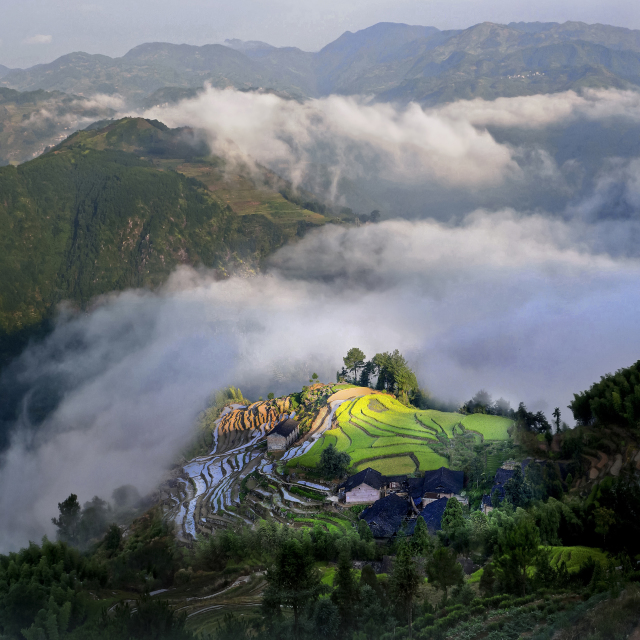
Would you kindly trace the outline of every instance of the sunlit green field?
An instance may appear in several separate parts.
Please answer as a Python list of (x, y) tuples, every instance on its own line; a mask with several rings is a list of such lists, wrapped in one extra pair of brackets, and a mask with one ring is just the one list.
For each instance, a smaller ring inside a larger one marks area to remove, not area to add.
[(474, 414), (462, 417), (462, 424), (465, 428), (482, 434), (485, 440), (507, 440), (510, 438), (508, 431), (512, 425), (512, 421), (506, 418), (498, 416), (493, 416), (481, 414)]
[(601, 549), (579, 546), (572, 547), (550, 547), (551, 555), (551, 565), (555, 567), (563, 560), (566, 564), (568, 571), (573, 572), (578, 571), (581, 565), (591, 558), (595, 561), (600, 563), (605, 567), (607, 563), (607, 556)]
[(478, 415), (465, 416), (457, 413), (446, 413), (433, 410), (419, 411), (413, 408), (406, 407), (388, 394), (368, 395), (342, 403), (336, 412), (336, 424), (305, 454), (288, 462), (287, 467), (292, 468), (297, 466), (313, 468), (319, 464), (322, 450), (332, 444), (339, 450), (350, 454), (353, 472), (370, 467), (388, 475), (401, 474), (435, 469), (448, 465), (447, 460), (432, 449), (432, 444), (472, 430), (478, 438), (489, 440), (509, 440), (508, 430), (512, 423), (507, 419), (494, 416)]

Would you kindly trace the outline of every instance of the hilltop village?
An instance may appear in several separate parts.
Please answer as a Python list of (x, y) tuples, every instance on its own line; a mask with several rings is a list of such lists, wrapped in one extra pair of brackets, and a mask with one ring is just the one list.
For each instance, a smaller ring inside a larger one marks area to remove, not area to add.
[[(75, 584), (74, 603), (88, 602), (86, 588), (113, 610), (104, 618), (68, 606), (74, 640), (90, 637), (111, 640), (116, 625), (131, 637), (214, 640), (331, 639), (340, 640), (439, 640), (446, 637), (492, 640), (524, 638), (546, 640), (569, 624), (586, 638), (601, 621), (625, 635), (635, 628), (640, 601), (640, 487), (640, 437), (622, 418), (607, 427), (594, 419), (571, 431), (555, 411), (555, 424), (520, 405), (516, 411), (482, 391), (455, 412), (431, 408), (418, 394), (376, 384), (376, 388), (345, 382), (322, 384), (314, 377), (299, 393), (249, 402), (237, 388), (226, 391), (200, 416), (194, 442), (148, 503), (128, 490), (117, 495), (114, 510), (98, 497), (81, 507), (74, 494), (59, 505), (58, 542), (34, 546), (0, 563), (0, 603), (7, 600), (1, 585), (41, 584), (47, 602), (25, 637), (49, 640), (47, 620), (58, 620), (62, 610), (55, 599), (57, 584)], [(622, 371), (575, 398), (575, 411), (587, 414), (583, 397), (604, 398), (612, 386), (623, 399), (640, 366)], [(52, 561), (61, 573), (48, 588), (39, 576)], [(173, 629), (168, 637), (158, 624)]]

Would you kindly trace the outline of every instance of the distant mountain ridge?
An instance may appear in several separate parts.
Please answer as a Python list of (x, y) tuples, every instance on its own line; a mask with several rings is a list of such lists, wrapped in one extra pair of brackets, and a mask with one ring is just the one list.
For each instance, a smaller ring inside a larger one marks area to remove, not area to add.
[(384, 101), (408, 102), (413, 100), (428, 105), (464, 98), (526, 95), (592, 87), (640, 88), (640, 31), (599, 24), (589, 25), (581, 22), (551, 23), (513, 23), (503, 25), (485, 22), (463, 30), (442, 31), (434, 27), (389, 23), (380, 23), (354, 33), (348, 31), (316, 53), (306, 52), (294, 47), (278, 48), (260, 41), (227, 40), (224, 45), (214, 44), (200, 46), (164, 43), (146, 43), (135, 47), (120, 58), (77, 52), (31, 68), (10, 70), (0, 67), (0, 85), (23, 91), (39, 89), (60, 91), (86, 96), (96, 93), (119, 94), (135, 105), (146, 105), (154, 94), (167, 96), (166, 90), (194, 90), (208, 82), (217, 87), (256, 88), (272, 89), (295, 98), (319, 97), (335, 93), (346, 95), (365, 94)]

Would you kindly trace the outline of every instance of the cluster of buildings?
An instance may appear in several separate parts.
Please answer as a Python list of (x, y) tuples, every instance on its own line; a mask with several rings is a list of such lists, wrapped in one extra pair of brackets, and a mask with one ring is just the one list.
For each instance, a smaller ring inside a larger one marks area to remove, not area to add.
[[(543, 469), (547, 466), (548, 461), (544, 460), (535, 460), (531, 458), (526, 458), (521, 463), (513, 462), (508, 462), (504, 464), (496, 472), (493, 485), (489, 494), (483, 495), (481, 504), (481, 508), (485, 515), (492, 511), (494, 505), (501, 502), (505, 497), (505, 486), (513, 477), (515, 473), (516, 467), (520, 467), (523, 478), (528, 467), (532, 464), (537, 465)], [(562, 481), (568, 476), (568, 469), (567, 465), (563, 463), (559, 463), (558, 468)]]
[(449, 499), (455, 498), (465, 505), (468, 501), (461, 495), (463, 488), (464, 472), (443, 468), (425, 472), (423, 477), (416, 478), (404, 476), (385, 476), (373, 469), (368, 468), (350, 477), (338, 487), (339, 499), (346, 504), (374, 503), (363, 511), (360, 517), (367, 522), (375, 538), (391, 538), (402, 529), (408, 536), (412, 534), (419, 516), (423, 517), (430, 531), (435, 532), (441, 528), (441, 519)]
[[(419, 516), (423, 517), (430, 531), (435, 532), (441, 528), (441, 520), (449, 499), (455, 498), (465, 506), (469, 502), (461, 495), (463, 488), (464, 472), (442, 468), (425, 472), (424, 477), (386, 476), (369, 467), (350, 477), (338, 487), (338, 499), (346, 505), (369, 504), (360, 517), (368, 524), (375, 538), (391, 538), (402, 529), (408, 535), (412, 534)], [(299, 438), (299, 423), (292, 418), (286, 418), (277, 424), (267, 435), (268, 452), (284, 452)], [(481, 510), (486, 514), (492, 510), (494, 505), (505, 498), (505, 486), (514, 475), (517, 463), (507, 463), (497, 470), (490, 493), (482, 497)], [(531, 460), (527, 459), (520, 464), (523, 474)]]

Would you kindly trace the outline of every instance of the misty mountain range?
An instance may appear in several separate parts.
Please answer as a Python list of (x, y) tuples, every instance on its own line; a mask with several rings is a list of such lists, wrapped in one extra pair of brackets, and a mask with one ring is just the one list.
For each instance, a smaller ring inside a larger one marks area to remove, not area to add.
[(8, 69), (0, 65), (0, 85), (21, 91), (56, 90), (83, 96), (95, 94), (120, 94), (133, 106), (150, 106), (191, 95), (207, 81), (215, 87), (267, 88), (298, 99), (336, 94), (348, 95), (367, 94), (381, 101), (418, 102), (425, 106), (461, 99), (540, 94), (587, 87), (637, 88), (640, 84), (640, 31), (598, 24), (590, 25), (578, 22), (554, 23), (519, 23), (504, 25), (482, 23), (467, 29), (442, 31), (436, 28), (383, 22), (355, 33), (347, 32), (318, 52), (306, 52), (294, 47), (277, 48), (262, 42), (226, 41), (225, 45), (215, 44), (200, 46), (163, 43), (143, 43), (119, 58), (76, 52), (28, 69)]

